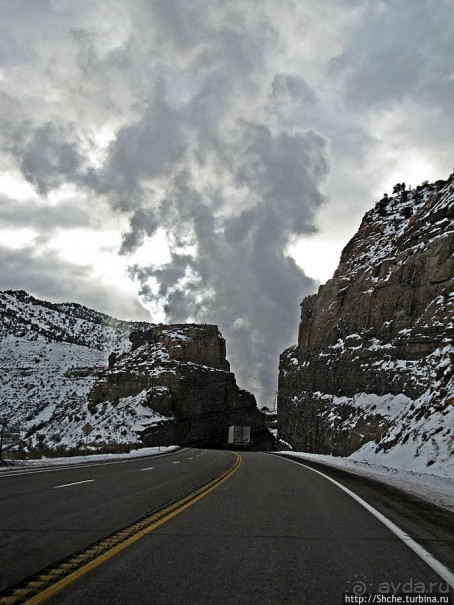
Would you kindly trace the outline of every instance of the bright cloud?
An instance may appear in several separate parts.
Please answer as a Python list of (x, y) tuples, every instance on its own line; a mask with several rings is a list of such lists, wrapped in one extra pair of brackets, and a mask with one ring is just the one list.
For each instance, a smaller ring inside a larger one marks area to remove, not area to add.
[(299, 301), (333, 273), (343, 247), (355, 232), (365, 211), (397, 181), (415, 185), (426, 179), (446, 178), (452, 168), (452, 18), (448, 0), (405, 0), (392, 4), (383, 0), (313, 0), (251, 3), (247, 1), (122, 0), (100, 3), (42, 2), (4, 2), (0, 4), (0, 168), (0, 217), (2, 276), (0, 287), (19, 287), (45, 298), (75, 300), (116, 315), (144, 317), (148, 308), (152, 320), (217, 322), (227, 339), (228, 355), (242, 385), (253, 389), (263, 404), (272, 402), (279, 353), (296, 339)]

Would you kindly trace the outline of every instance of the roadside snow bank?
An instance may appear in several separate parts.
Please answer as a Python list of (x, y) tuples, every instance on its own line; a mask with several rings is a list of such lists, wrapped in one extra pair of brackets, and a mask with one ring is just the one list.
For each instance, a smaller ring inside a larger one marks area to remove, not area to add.
[(409, 470), (387, 467), (387, 466), (327, 455), (305, 453), (289, 451), (282, 451), (278, 454), (285, 454), (300, 459), (317, 462), (335, 468), (342, 469), (354, 474), (377, 480), (406, 492), (438, 506), (454, 512), (454, 478)]
[(11, 466), (4, 467), (0, 467), (0, 471), (6, 471), (20, 467), (24, 467), (28, 468), (78, 464), (102, 462), (113, 462), (119, 460), (146, 457), (160, 455), (178, 450), (180, 446), (175, 445), (171, 446), (165, 446), (150, 448), (144, 448), (133, 450), (128, 453), (114, 454), (96, 454), (92, 455), (54, 458), (45, 458), (29, 460), (19, 460), (11, 461)]

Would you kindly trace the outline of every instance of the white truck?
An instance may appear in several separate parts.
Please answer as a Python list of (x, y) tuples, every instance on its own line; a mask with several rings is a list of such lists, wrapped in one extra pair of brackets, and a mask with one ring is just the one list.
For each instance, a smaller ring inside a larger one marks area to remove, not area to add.
[(228, 433), (228, 443), (229, 447), (246, 447), (250, 445), (251, 439), (251, 430), (250, 426), (240, 426), (230, 425)]

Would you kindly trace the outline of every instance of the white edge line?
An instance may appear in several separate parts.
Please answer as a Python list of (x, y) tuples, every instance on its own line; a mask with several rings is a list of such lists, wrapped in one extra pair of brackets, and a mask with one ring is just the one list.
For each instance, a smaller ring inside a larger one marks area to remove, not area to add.
[(408, 546), (412, 550), (444, 580), (454, 589), (454, 573), (439, 561), (424, 548), (416, 542), (407, 534), (381, 513), (352, 491), (340, 483), (330, 477), (319, 471), (297, 461), (279, 456), (281, 458), (289, 462), (295, 463), (320, 475), (334, 484), (350, 496), (380, 521)]
[(54, 490), (55, 489), (66, 487), (83, 484), (86, 483), (95, 481), (92, 479), (88, 479), (90, 480), (85, 480), (71, 483), (67, 484), (57, 485), (59, 486), (54, 486)]

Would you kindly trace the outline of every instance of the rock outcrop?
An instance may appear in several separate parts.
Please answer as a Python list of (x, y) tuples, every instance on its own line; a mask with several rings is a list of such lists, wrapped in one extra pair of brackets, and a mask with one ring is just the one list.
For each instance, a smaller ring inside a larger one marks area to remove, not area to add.
[(309, 452), (348, 455), (365, 445), (377, 452), (385, 452), (397, 444), (413, 444), (415, 453), (432, 441), (434, 445), (426, 457), (426, 463), (432, 464), (435, 457), (452, 445), (453, 406), (449, 402), (453, 394), (452, 372), (454, 323), (454, 256), (454, 177), (407, 192), (404, 184), (396, 186), (392, 197), (385, 196), (364, 217), (358, 232), (346, 246), (334, 277), (319, 289), (318, 294), (308, 297), (302, 302), (298, 344), (283, 353), (280, 362), (278, 406), (278, 437), (293, 448)]
[(202, 444), (225, 445), (230, 424), (252, 426), (253, 448), (270, 450), (273, 439), (252, 395), (238, 388), (226, 357), (225, 342), (215, 325), (179, 325), (169, 326), (120, 321), (76, 304), (56, 304), (38, 300), (23, 291), (0, 292), (0, 384), (1, 388), (0, 415), (10, 431), (21, 436), (20, 443), (26, 450), (37, 448), (65, 452), (86, 446), (83, 428), (87, 421), (93, 428), (88, 440), (90, 447), (114, 449), (123, 444)]
[(176, 324), (168, 326), (156, 326), (144, 332), (131, 333), (132, 350), (120, 356), (110, 368), (105, 371), (93, 387), (89, 397), (89, 411), (96, 418), (97, 408), (102, 408), (105, 402), (116, 402), (119, 406), (123, 400), (140, 396), (142, 404), (161, 416), (160, 420), (143, 429), (139, 434), (145, 443), (151, 446), (172, 444), (191, 445), (226, 446), (229, 425), (246, 425), (251, 427), (251, 449), (271, 449), (274, 440), (266, 426), (264, 416), (257, 408), (254, 396), (239, 388), (225, 356), (225, 342), (215, 325)]

